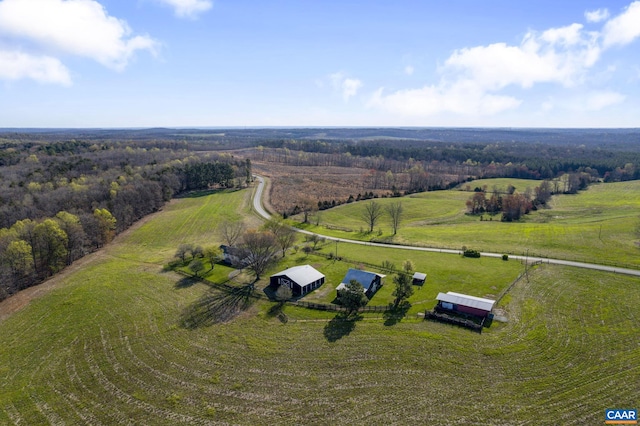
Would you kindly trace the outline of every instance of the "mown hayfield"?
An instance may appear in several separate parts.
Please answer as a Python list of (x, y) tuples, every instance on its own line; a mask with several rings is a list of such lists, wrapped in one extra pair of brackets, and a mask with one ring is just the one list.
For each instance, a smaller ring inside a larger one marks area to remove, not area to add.
[[(123, 249), (130, 258), (146, 262), (159, 263), (165, 262), (173, 256), (179, 244), (184, 243), (191, 243), (204, 246), (220, 244), (220, 238), (218, 232), (218, 224), (225, 220), (233, 221), (244, 220), (248, 227), (256, 227), (260, 225), (259, 221), (249, 215), (251, 208), (247, 195), (247, 191), (235, 190), (217, 192), (214, 197), (210, 192), (193, 193), (166, 206), (161, 214), (154, 217), (153, 221), (147, 222), (119, 244), (125, 248), (118, 247), (119, 251)], [(225, 202), (219, 202), (221, 196)]]
[[(640, 400), (640, 288), (637, 278), (561, 267), (541, 266), (515, 285), (502, 304), (510, 319), (508, 324), (495, 324), (481, 335), (460, 328), (418, 320), (412, 315), (398, 322), (370, 315), (357, 322), (341, 322), (331, 314), (285, 306), (286, 323), (271, 313), (272, 302), (247, 298), (230, 321), (217, 323), (215, 313), (231, 295), (161, 270), (179, 243), (210, 241), (207, 224), (245, 208), (246, 199), (236, 193), (209, 195), (186, 207), (191, 200), (179, 200), (117, 241), (84, 268), (67, 276), (56, 288), (0, 323), (0, 424), (165, 424), (404, 424), (411, 423), (477, 425), (601, 424), (606, 407), (637, 407)], [(522, 269), (516, 262), (388, 251), (338, 244), (339, 254), (358, 262), (410, 259), (430, 274), (428, 284), (418, 292), (430, 298), (439, 285), (462, 283), (459, 290), (482, 295), (501, 290)], [(209, 305), (212, 318), (194, 327), (184, 327), (185, 316), (206, 315)], [(339, 276), (349, 262), (335, 262), (327, 275)], [(214, 269), (212, 280), (225, 280), (225, 269)], [(190, 219), (174, 226), (167, 216), (182, 211), (174, 217)], [(318, 256), (310, 255), (311, 262), (329, 265)], [(302, 254), (290, 254), (289, 263)]]
[[(324, 234), (362, 240), (374, 240), (437, 247), (459, 249), (464, 246), (483, 251), (517, 254), (529, 253), (538, 256), (570, 259), (596, 263), (611, 263), (625, 265), (640, 265), (637, 230), (640, 223), (640, 181), (598, 184), (576, 195), (558, 195), (553, 197), (548, 208), (533, 212), (517, 223), (502, 223), (499, 215), (490, 219), (486, 214), (481, 222), (479, 217), (466, 214), (465, 202), (473, 194), (462, 191), (443, 191), (422, 193), (400, 198), (375, 200), (384, 207), (392, 202), (402, 201), (404, 209), (404, 219), (396, 236), (392, 236), (388, 216), (382, 217), (372, 234), (360, 232), (367, 227), (361, 217), (366, 201), (341, 206), (320, 213), (320, 226), (304, 225), (305, 229)], [(485, 185), (491, 190), (494, 184), (500, 188), (505, 187), (510, 182), (520, 189), (535, 186), (533, 181), (497, 179), (470, 182), (470, 188)]]

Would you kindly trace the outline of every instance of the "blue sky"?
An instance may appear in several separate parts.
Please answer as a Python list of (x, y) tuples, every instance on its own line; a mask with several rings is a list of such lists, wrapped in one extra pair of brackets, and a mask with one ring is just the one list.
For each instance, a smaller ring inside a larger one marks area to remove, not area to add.
[(0, 127), (305, 126), (450, 126), (525, 127), (640, 127), (640, 1), (538, 1), (473, 0), (431, 1), (151, 0), (0, 0)]

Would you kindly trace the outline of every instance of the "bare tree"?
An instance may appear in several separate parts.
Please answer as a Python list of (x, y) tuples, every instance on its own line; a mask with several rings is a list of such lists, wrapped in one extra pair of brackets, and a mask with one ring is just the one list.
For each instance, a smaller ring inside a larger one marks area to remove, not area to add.
[(318, 206), (314, 199), (310, 197), (302, 197), (298, 204), (299, 204), (303, 213), (303, 223), (309, 223), (309, 215), (314, 212), (318, 210)]
[(275, 254), (278, 250), (274, 234), (270, 232), (263, 232), (249, 231), (243, 235), (242, 242), (240, 247), (242, 251), (241, 260), (241, 265), (245, 267), (254, 273), (256, 277), (256, 281), (260, 279), (261, 274), (275, 261)]
[(362, 212), (362, 218), (367, 224), (369, 228), (369, 232), (373, 232), (373, 230), (378, 220), (383, 213), (381, 206), (374, 200), (373, 200), (365, 204), (365, 208)]
[(281, 219), (272, 218), (265, 224), (265, 228), (273, 233), (275, 237), (276, 242), (282, 251), (282, 257), (284, 257), (287, 249), (291, 247), (295, 241), (296, 236), (296, 232), (292, 229)]
[(412, 261), (410, 260), (405, 260), (402, 268), (405, 274), (411, 274), (415, 269), (415, 267)]
[(192, 252), (193, 248), (193, 244), (188, 244), (184, 243), (186, 244), (180, 244), (174, 256), (180, 258), (183, 263), (183, 265), (186, 261), (187, 256), (189, 252)]
[(292, 292), (291, 288), (286, 285), (280, 285), (276, 291), (275, 294), (275, 299), (280, 302), (281, 307), (286, 301), (287, 301), (291, 299), (293, 295)]
[(225, 221), (220, 224), (220, 233), (224, 241), (228, 246), (233, 247), (245, 231), (245, 227), (243, 222), (239, 221), (235, 222)]
[(402, 218), (403, 210), (402, 201), (396, 201), (398, 202), (393, 202), (388, 205), (386, 210), (390, 217), (391, 224), (393, 231), (393, 235), (396, 235)]
[(317, 248), (319, 244), (324, 243), (325, 239), (316, 234), (312, 234), (310, 235), (306, 235), (304, 240), (312, 244), (312, 249), (314, 252)]

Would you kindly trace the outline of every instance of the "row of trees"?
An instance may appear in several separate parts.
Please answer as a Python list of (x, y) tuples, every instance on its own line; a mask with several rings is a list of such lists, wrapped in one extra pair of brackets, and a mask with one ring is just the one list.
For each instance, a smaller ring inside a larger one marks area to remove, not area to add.
[(54, 274), (77, 259), (111, 241), (116, 231), (116, 218), (106, 209), (95, 209), (93, 214), (75, 215), (65, 211), (61, 211), (53, 217), (35, 221), (27, 219), (16, 222), (12, 227), (0, 229), (0, 276), (2, 283), (0, 287), (0, 300), (45, 278)]
[[(270, 148), (260, 147), (261, 158), (294, 165), (354, 167), (370, 168), (385, 173), (390, 170), (395, 173), (410, 169), (407, 160), (423, 164), (438, 162), (471, 167), (475, 176), (546, 179), (558, 177), (562, 173), (585, 171), (594, 173), (601, 178), (608, 174), (609, 179), (639, 179), (640, 169), (630, 170), (627, 164), (638, 164), (640, 156), (635, 145), (636, 135), (598, 135), (586, 146), (587, 134), (564, 134), (552, 131), (547, 134), (537, 134), (526, 135), (524, 131), (488, 132), (484, 135), (474, 132), (463, 135), (464, 131), (446, 131), (450, 134), (431, 135), (423, 134), (424, 140), (416, 140), (414, 134), (412, 140), (392, 139), (377, 139), (375, 143), (364, 143), (346, 138), (320, 141), (283, 139), (260, 143)], [(405, 167), (398, 167), (395, 163), (405, 163)], [(388, 184), (388, 180), (382, 179), (380, 184)], [(451, 141), (445, 144), (438, 139)], [(521, 142), (513, 142), (517, 138)]]
[[(516, 188), (511, 185), (507, 188), (506, 192), (501, 192), (495, 187), (487, 198), (486, 187), (475, 189), (474, 193), (466, 202), (467, 209), (470, 214), (485, 214), (483, 213), (495, 214), (502, 213), (502, 221), (509, 221), (519, 220), (523, 215), (527, 214), (532, 210), (547, 204), (554, 192), (554, 188), (558, 190), (558, 183), (544, 180), (532, 192), (529, 187), (522, 193), (516, 192)], [(573, 180), (570, 176), (569, 181)]]
[(387, 204), (384, 209), (381, 204), (374, 200), (364, 203), (364, 207), (361, 213), (361, 218), (366, 224), (370, 233), (373, 232), (374, 228), (381, 218), (386, 214), (388, 218), (393, 231), (393, 235), (396, 235), (402, 219), (404, 210), (401, 201), (395, 201)]

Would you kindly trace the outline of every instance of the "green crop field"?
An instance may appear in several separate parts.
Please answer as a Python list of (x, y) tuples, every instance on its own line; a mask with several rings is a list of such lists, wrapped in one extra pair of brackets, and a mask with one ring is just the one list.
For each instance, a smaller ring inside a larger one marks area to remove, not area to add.
[[(524, 268), (517, 262), (486, 258), (464, 259), (458, 256), (338, 244), (338, 254), (348, 260), (334, 262), (315, 254), (292, 253), (270, 272), (303, 262), (316, 265), (327, 274), (327, 284), (308, 296), (324, 302), (348, 267), (390, 260), (399, 266), (407, 258), (429, 275), (427, 284), (412, 297), (413, 311), (402, 321), (389, 321), (380, 315), (365, 315), (361, 321), (341, 322), (334, 314), (285, 305), (286, 322), (272, 313), (273, 302), (221, 291), (214, 284), (227, 281), (231, 269), (217, 265), (209, 276), (209, 286), (163, 270), (179, 243), (216, 244), (215, 225), (226, 218), (237, 219), (247, 214), (248, 190), (179, 199), (87, 261), (83, 268), (61, 276), (56, 287), (0, 323), (0, 424), (164, 424), (454, 424), (475, 425), (602, 424), (604, 409), (640, 405), (640, 284), (637, 278), (565, 267), (539, 266), (516, 284), (500, 304), (510, 322), (495, 323), (481, 334), (452, 326), (418, 320), (415, 312), (433, 306), (436, 291), (456, 290), (482, 296), (495, 295), (507, 287)], [(370, 303), (384, 304), (391, 300), (389, 281)], [(226, 305), (236, 309), (221, 323), (215, 314)], [(577, 197), (557, 209), (584, 210)], [(322, 252), (336, 251), (335, 243), (323, 245)], [(598, 195), (591, 195), (590, 206), (598, 203)], [(203, 322), (184, 321), (208, 315)], [(244, 285), (242, 275), (231, 284)]]
[[(597, 184), (576, 195), (555, 195), (548, 207), (533, 212), (517, 223), (502, 223), (499, 215), (490, 219), (487, 214), (482, 222), (479, 217), (467, 215), (465, 203), (473, 193), (462, 191), (440, 191), (417, 194), (408, 197), (376, 200), (383, 208), (391, 202), (402, 201), (404, 210), (404, 217), (397, 235), (392, 237), (388, 216), (382, 216), (373, 233), (361, 232), (368, 227), (361, 218), (366, 201), (343, 205), (327, 211), (320, 212), (320, 227), (312, 224), (298, 225), (305, 229), (322, 234), (360, 240), (369, 240), (458, 249), (464, 246), (482, 251), (515, 254), (529, 253), (536, 256), (560, 258), (590, 262), (640, 266), (640, 259), (637, 243), (640, 239), (638, 232), (640, 225), (640, 181), (617, 183)], [(497, 179), (469, 182), (470, 188), (486, 185), (490, 191), (495, 184), (500, 190), (510, 183), (520, 190), (535, 187), (536, 181)]]

